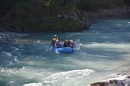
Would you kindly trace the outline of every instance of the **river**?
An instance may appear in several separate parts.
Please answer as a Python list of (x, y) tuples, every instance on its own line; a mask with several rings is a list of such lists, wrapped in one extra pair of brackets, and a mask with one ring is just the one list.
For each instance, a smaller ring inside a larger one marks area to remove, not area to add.
[[(72, 33), (66, 32), (46, 32), (28, 33), (30, 37), (22, 38), (18, 38), (13, 41), (6, 43), (0, 45), (0, 86), (90, 86), (90, 83), (97, 82), (95, 81), (105, 80), (116, 76), (117, 74), (127, 72), (127, 71), (130, 67), (130, 18), (126, 17), (128, 18), (109, 18), (91, 19), (92, 24), (90, 28), (90, 29), (79, 32), (70, 32)], [(66, 39), (80, 40), (79, 46), (80, 45), (81, 52), (71, 53), (55, 53), (51, 51), (48, 50), (48, 47), (51, 42), (52, 37), (56, 34), (59, 38), (59, 40), (62, 44)]]

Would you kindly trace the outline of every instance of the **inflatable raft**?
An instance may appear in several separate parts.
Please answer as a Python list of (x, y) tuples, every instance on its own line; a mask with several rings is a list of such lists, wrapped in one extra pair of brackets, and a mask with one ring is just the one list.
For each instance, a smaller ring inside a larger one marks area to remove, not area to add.
[(75, 48), (67, 47), (65, 47), (57, 48), (51, 45), (49, 46), (49, 50), (50, 50), (57, 53), (71, 53), (80, 52), (80, 50)]

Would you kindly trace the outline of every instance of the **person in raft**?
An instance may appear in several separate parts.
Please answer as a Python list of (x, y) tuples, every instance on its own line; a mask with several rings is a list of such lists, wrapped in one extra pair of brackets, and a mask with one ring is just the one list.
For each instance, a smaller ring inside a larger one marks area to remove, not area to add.
[(69, 47), (67, 38), (64, 42), (63, 48), (64, 47)]
[(51, 45), (54, 47), (59, 48), (61, 48), (62, 47), (59, 42), (56, 38), (53, 38), (52, 41)]
[(50, 44), (54, 47), (56, 47), (56, 39), (54, 38), (52, 38), (52, 43)]
[(75, 46), (74, 42), (72, 42), (74, 41), (70, 39), (68, 42), (68, 46), (72, 48), (76, 47)]
[(56, 36), (55, 34), (53, 38), (56, 38), (54, 39), (58, 40), (57, 34)]

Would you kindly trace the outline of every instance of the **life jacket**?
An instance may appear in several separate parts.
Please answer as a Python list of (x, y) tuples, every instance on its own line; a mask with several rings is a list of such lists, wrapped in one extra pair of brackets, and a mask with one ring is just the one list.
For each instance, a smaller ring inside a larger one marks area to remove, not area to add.
[(56, 47), (56, 40), (52, 40), (52, 41), (51, 45), (55, 47)]
[(69, 45), (67, 44), (69, 43), (65, 41), (63, 47), (68, 47)]
[(57, 48), (61, 46), (60, 45), (58, 41), (56, 41), (55, 45)]
[(68, 43), (69, 47), (74, 48), (74, 42), (70, 42), (70, 40)]
[(54, 47), (59, 48), (61, 48), (62, 47), (58, 41), (52, 41), (51, 45)]
[(54, 37), (56, 38), (57, 41), (58, 39), (58, 37)]

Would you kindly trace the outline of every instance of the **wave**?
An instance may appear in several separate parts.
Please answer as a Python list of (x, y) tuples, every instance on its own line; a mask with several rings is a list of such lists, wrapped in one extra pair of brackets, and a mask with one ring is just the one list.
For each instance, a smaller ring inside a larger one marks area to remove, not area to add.
[(94, 72), (94, 70), (88, 69), (84, 69), (82, 70), (73, 70), (65, 72), (60, 72), (52, 74), (51, 75), (46, 77), (43, 82), (33, 83), (25, 84), (22, 86), (53, 86), (53, 85), (58, 83), (63, 82), (62, 84), (66, 81), (71, 81), (69, 80), (75, 81), (75, 80), (83, 78), (89, 76), (87, 75), (91, 75), (89, 74)]
[(12, 54), (8, 52), (2, 51), (1, 55), (4, 56), (11, 57), (12, 55)]

